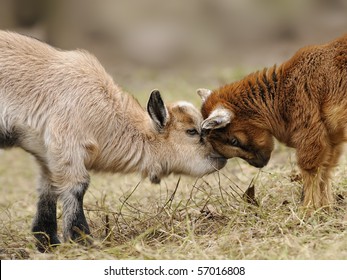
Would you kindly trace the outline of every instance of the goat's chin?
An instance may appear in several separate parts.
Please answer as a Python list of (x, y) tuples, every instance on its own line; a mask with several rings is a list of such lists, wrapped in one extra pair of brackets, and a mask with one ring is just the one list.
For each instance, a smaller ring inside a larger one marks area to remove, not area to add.
[(214, 157), (213, 160), (209, 159), (207, 163), (206, 161), (205, 164), (201, 165), (201, 167), (199, 170), (198, 165), (193, 165), (195, 169), (191, 169), (189, 173), (185, 173), (188, 175), (195, 177), (202, 177), (205, 175), (207, 175), (217, 171), (221, 169), (226, 165), (227, 161), (227, 159), (223, 157)]
[(212, 165), (214, 169), (213, 171), (216, 171), (222, 169), (227, 163), (227, 158), (223, 157), (224, 156), (221, 156), (213, 158), (214, 160), (212, 164)]
[(210, 174), (221, 169), (226, 165), (227, 161), (226, 157), (221, 156), (217, 156), (213, 155), (215, 156), (210, 156), (208, 160), (206, 161), (199, 161), (195, 163), (197, 164), (191, 163), (189, 163), (189, 165), (182, 166), (179, 168), (170, 172), (159, 174), (153, 173), (148, 175), (150, 182), (154, 184), (159, 184), (161, 181), (162, 177), (165, 177), (172, 173), (176, 175), (186, 175), (194, 177), (202, 177), (206, 175)]
[(151, 183), (155, 184), (159, 184), (161, 181), (161, 177), (157, 175), (150, 175), (149, 178), (151, 182)]

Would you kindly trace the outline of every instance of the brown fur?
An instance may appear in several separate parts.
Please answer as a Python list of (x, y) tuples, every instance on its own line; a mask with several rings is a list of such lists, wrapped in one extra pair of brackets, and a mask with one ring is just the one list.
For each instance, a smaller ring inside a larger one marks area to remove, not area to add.
[[(165, 107), (158, 91), (152, 92), (147, 113), (133, 97), (122, 91), (105, 71), (96, 58), (84, 51), (60, 51), (35, 39), (8, 32), (0, 31), (0, 148), (20, 147), (34, 155), (41, 168), (41, 176), (39, 188), (40, 195), (36, 217), (33, 224), (33, 230), (42, 246), (38, 248), (43, 251), (46, 245), (60, 243), (57, 237), (56, 212), (56, 205), (58, 197), (63, 201), (64, 239), (75, 239), (80, 237), (81, 232), (90, 233), (83, 211), (83, 197), (89, 183), (88, 170), (119, 172), (138, 172), (155, 183), (159, 183), (161, 178), (172, 173), (202, 176), (223, 167), (227, 160), (215, 153), (210, 143), (205, 140), (201, 133), (200, 125), (202, 121), (201, 113), (190, 103), (180, 102)], [(39, 234), (42, 231), (48, 238)]]
[[(334, 202), (330, 182), (331, 172), (338, 162), (342, 149), (342, 144), (346, 139), (347, 117), (347, 34), (327, 44), (306, 47), (301, 49), (290, 59), (278, 67), (275, 66), (249, 75), (240, 81), (224, 86), (210, 93), (206, 92), (199, 93), (205, 101), (202, 107), (202, 114), (207, 120), (202, 124), (212, 131), (209, 136), (216, 150), (228, 158), (235, 157), (241, 157), (254, 166), (261, 167), (267, 164), (273, 149), (273, 136), (280, 141), (291, 147), (296, 148), (298, 164), (302, 172), (304, 185), (304, 206), (317, 208), (329, 206)], [(221, 121), (216, 115), (216, 109), (226, 109), (231, 116), (227, 121)]]

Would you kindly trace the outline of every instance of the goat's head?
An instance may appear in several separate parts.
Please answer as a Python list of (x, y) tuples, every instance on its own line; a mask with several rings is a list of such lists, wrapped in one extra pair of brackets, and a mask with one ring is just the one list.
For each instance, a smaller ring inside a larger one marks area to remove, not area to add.
[(162, 175), (166, 175), (171, 173), (184, 174), (200, 177), (204, 175), (220, 169), (225, 166), (227, 159), (214, 151), (212, 146), (207, 140), (201, 128), (202, 116), (200, 112), (190, 103), (182, 101), (166, 106), (161, 97), (159, 91), (155, 90), (152, 93), (147, 106), (147, 110), (152, 120), (153, 125), (156, 132), (156, 141), (161, 144), (158, 152), (160, 160), (158, 172), (154, 171), (153, 175), (149, 174), (151, 181), (155, 183), (159, 182)]
[(205, 119), (202, 124), (202, 128), (208, 135), (208, 139), (211, 143), (216, 151), (227, 158), (239, 157), (245, 160), (253, 166), (260, 168), (266, 165), (270, 158), (274, 145), (273, 135), (267, 130), (261, 127), (255, 118), (248, 116), (246, 112), (238, 111), (228, 104), (228, 100), (223, 100), (208, 89), (198, 89), (197, 93), (199, 94), (203, 101), (202, 110), (202, 114)]

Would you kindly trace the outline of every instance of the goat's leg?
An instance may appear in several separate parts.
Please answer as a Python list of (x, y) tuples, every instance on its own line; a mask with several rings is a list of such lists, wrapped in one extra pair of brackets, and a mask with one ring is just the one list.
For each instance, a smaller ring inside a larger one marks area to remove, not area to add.
[(297, 149), (298, 164), (300, 168), (303, 179), (303, 205), (309, 212), (321, 208), (323, 204), (323, 189), (327, 197), (330, 192), (330, 180), (329, 173), (327, 173), (327, 164), (331, 156), (331, 147), (329, 144), (328, 136), (326, 135), (324, 127), (321, 125), (315, 130), (311, 131), (311, 134), (316, 133), (317, 137), (313, 138), (309, 134), (306, 136), (307, 142), (301, 142)]
[(52, 190), (52, 186), (50, 182), (46, 176), (42, 174), (39, 187), (39, 200), (37, 204), (37, 210), (36, 215), (34, 219), (32, 227), (32, 231), (37, 241), (37, 247), (40, 252), (44, 252), (49, 250), (50, 246), (54, 246), (60, 244), (57, 234), (57, 220), (56, 216), (57, 194)]
[(322, 202), (321, 187), (326, 183), (322, 181), (322, 176), (321, 169), (318, 168), (317, 170), (301, 170), (303, 178), (303, 206), (310, 210), (314, 210), (320, 208)]
[(323, 168), (322, 179), (320, 184), (321, 202), (321, 206), (331, 208), (334, 202), (334, 199), (331, 184), (331, 174), (333, 170), (336, 166), (337, 164), (343, 149), (343, 144), (341, 143), (336, 145), (332, 146), (330, 151), (329, 156), (324, 164)]
[(81, 243), (87, 244), (91, 242), (90, 235), (90, 230), (87, 222), (85, 216), (83, 208), (83, 198), (86, 191), (88, 187), (88, 181), (83, 183), (78, 183), (73, 186), (68, 188), (62, 193), (60, 197), (62, 201), (63, 205), (63, 233), (65, 241), (72, 240)]
[[(65, 133), (59, 134), (54, 130), (52, 134), (51, 143), (48, 152), (49, 163), (48, 163), (52, 179), (59, 195), (59, 199), (62, 203), (63, 211), (63, 236), (65, 241), (70, 241), (70, 240), (83, 243), (90, 243), (90, 230), (83, 211), (83, 199), (89, 184), (89, 176), (84, 164), (86, 152), (84, 146), (79, 144), (77, 140), (72, 137), (68, 138), (66, 134), (74, 135), (75, 131), (66, 130)], [(60, 138), (64, 134), (66, 137)], [(69, 142), (65, 139), (71, 139)]]
[(335, 145), (326, 147), (322, 152), (323, 156), (320, 157), (321, 160), (319, 166), (317, 163), (317, 167), (309, 169), (302, 169), (303, 180), (304, 186), (303, 192), (304, 196), (303, 200), (303, 204), (305, 207), (317, 209), (322, 208), (329, 210), (332, 206), (334, 201), (333, 196), (331, 185), (331, 174), (333, 169), (337, 164), (340, 155), (342, 151), (342, 145), (337, 144)]

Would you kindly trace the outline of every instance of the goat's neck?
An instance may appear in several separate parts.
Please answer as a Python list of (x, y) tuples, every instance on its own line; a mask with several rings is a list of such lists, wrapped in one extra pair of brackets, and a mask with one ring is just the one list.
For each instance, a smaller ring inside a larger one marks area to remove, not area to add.
[(241, 81), (243, 90), (234, 107), (246, 114), (259, 126), (270, 131), (275, 137), (281, 141), (285, 141), (287, 126), (283, 111), (282, 89), (283, 85), (283, 76), (282, 67), (274, 66), (268, 69), (266, 68), (250, 75)]
[(121, 93), (119, 97), (119, 102), (116, 102), (114, 113), (109, 121), (108, 127), (111, 137), (106, 139), (102, 148), (103, 163), (99, 169), (106, 169), (112, 172), (139, 172), (144, 176), (152, 176), (154, 181), (160, 169), (163, 169), (160, 163), (159, 143), (151, 120), (149, 116), (136, 99), (129, 95)]

